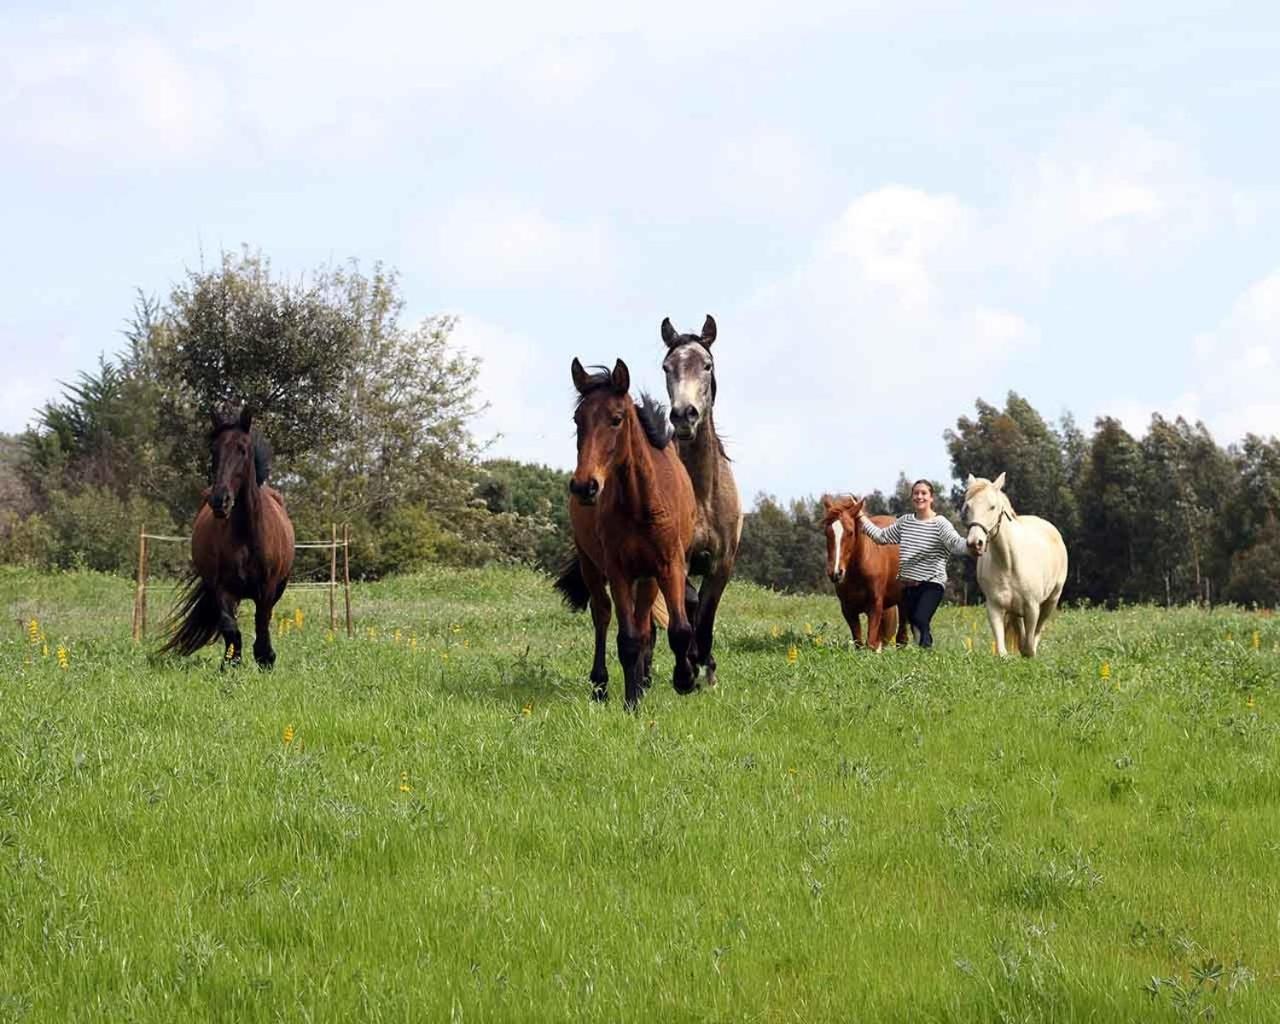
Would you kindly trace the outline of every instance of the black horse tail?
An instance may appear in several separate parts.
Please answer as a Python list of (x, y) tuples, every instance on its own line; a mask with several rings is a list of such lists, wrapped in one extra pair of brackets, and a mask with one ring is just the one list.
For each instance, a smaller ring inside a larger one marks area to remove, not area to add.
[(193, 573), (187, 579), (178, 601), (175, 605), (166, 624), (167, 641), (160, 649), (161, 653), (175, 653), (185, 656), (194, 653), (214, 640), (220, 633), (221, 610), (212, 587), (208, 586), (198, 574)]
[(582, 611), (588, 607), (590, 594), (583, 575), (579, 558), (576, 554), (567, 562), (555, 581), (554, 587), (561, 595), (566, 604), (574, 611)]

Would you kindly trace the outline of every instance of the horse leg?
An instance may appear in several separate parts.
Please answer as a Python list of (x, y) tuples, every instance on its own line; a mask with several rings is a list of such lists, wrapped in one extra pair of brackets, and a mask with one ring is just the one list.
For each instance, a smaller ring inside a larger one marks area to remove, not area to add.
[(625, 687), (624, 708), (634, 712), (643, 693), (642, 682), (643, 648), (641, 634), (635, 619), (635, 604), (634, 583), (620, 572), (610, 571), (610, 587), (616, 608), (618, 621), (617, 652), (623, 670)]
[(898, 647), (903, 647), (907, 646), (909, 639), (909, 626), (905, 610), (900, 601), (893, 606), (893, 610), (896, 618), (896, 633), (895, 642)]
[(699, 670), (699, 656), (696, 650), (700, 633), (698, 624), (701, 620), (702, 609), (701, 596), (698, 589), (694, 587), (690, 578), (686, 574), (685, 595), (685, 603), (686, 615), (694, 632), (694, 646), (690, 652), (690, 659), (693, 664), (695, 676)]
[(868, 612), (868, 643), (875, 652), (879, 654), (882, 649), (882, 640), (881, 633), (882, 629), (883, 609), (882, 599), (873, 596)]
[(237, 618), (238, 600), (226, 591), (219, 588), (215, 591), (220, 613), (219, 630), (223, 637), (225, 646), (224, 650), (223, 667), (229, 662), (234, 666), (238, 666), (241, 661), (243, 646)]
[(1039, 639), (1049, 618), (1055, 613), (1061, 593), (1061, 588), (1056, 588), (1053, 594), (1040, 605), (1039, 618), (1035, 632), (1034, 644), (1037, 651)]
[(262, 669), (272, 669), (276, 660), (270, 636), (271, 627), (276, 598), (267, 596), (265, 592), (255, 600), (255, 640), (253, 650), (255, 660)]
[(854, 647), (860, 649), (863, 645), (860, 612), (850, 604), (841, 599), (841, 610), (850, 628)]
[(882, 645), (888, 645), (895, 642), (895, 635), (899, 630), (899, 617), (896, 605), (886, 605), (883, 610), (881, 641)]
[(706, 686), (713, 687), (717, 684), (716, 663), (712, 653), (715, 620), (719, 604), (729, 580), (729, 573), (723, 572), (705, 577), (698, 595), (697, 614), (691, 617), (695, 625), (695, 634), (693, 659), (706, 668)]
[(1002, 657), (1007, 656), (1008, 652), (1005, 639), (1005, 624), (1006, 614), (1004, 610), (988, 602), (987, 611), (990, 627), (995, 641), (997, 654)]
[(592, 666), (589, 677), (592, 687), (592, 700), (605, 701), (608, 693), (607, 648), (607, 638), (612, 612), (612, 607), (605, 579), (598, 567), (579, 551), (579, 565), (582, 576), (589, 593), (589, 601), (595, 636), (595, 646)]
[(693, 630), (688, 619), (685, 606), (685, 586), (687, 579), (682, 557), (672, 561), (666, 573), (659, 577), (658, 584), (667, 603), (669, 612), (668, 633), (669, 644), (675, 656), (675, 665), (673, 673), (673, 686), (678, 693), (687, 694), (696, 689), (696, 677), (690, 657), (690, 653), (693, 643)]
[(635, 586), (635, 621), (641, 637), (641, 649), (640, 674), (642, 690), (647, 690), (651, 684), (652, 662), (655, 635), (652, 608), (658, 592), (657, 581), (651, 578), (638, 580)]
[(1028, 602), (1023, 611), (1020, 623), (1020, 651), (1023, 656), (1030, 658), (1035, 656), (1038, 643), (1040, 608), (1039, 604), (1032, 602)]

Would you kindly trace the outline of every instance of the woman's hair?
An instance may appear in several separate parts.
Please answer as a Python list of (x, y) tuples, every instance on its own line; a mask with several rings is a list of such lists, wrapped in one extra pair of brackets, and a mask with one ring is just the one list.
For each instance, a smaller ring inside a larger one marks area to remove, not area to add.
[(921, 478), (913, 482), (911, 486), (912, 492), (918, 486), (923, 485), (927, 487), (929, 491), (930, 497), (934, 497), (935, 493), (933, 485), (929, 480)]

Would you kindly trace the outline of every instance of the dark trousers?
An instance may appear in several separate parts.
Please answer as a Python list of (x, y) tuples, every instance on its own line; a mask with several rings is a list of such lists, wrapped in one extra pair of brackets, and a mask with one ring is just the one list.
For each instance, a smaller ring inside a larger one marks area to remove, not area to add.
[(918, 643), (923, 648), (932, 647), (933, 640), (930, 628), (931, 621), (944, 595), (944, 587), (934, 582), (923, 582), (904, 586), (901, 612), (906, 615), (909, 625), (918, 632)]

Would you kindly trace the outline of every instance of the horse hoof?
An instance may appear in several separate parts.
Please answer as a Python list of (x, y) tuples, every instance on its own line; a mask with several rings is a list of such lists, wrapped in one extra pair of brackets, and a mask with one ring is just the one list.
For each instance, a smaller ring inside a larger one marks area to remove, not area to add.
[(683, 683), (677, 679), (673, 679), (673, 687), (678, 694), (685, 695), (693, 694), (698, 688), (697, 678), (691, 677), (688, 681)]
[(603, 686), (593, 686), (591, 693), (591, 701), (599, 703), (607, 702), (608, 697), (607, 688)]

